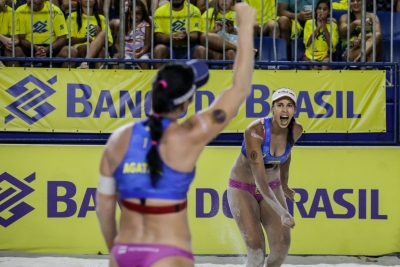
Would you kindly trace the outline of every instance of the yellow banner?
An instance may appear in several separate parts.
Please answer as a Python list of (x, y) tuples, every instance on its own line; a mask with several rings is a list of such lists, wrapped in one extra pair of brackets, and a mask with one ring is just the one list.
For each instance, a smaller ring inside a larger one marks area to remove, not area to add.
[[(32, 69), (5, 69), (0, 70), (0, 115), (2, 119), (0, 123), (0, 131), (64, 132), (109, 133), (127, 122), (143, 119), (150, 111), (149, 95), (155, 71), (102, 70)], [(247, 125), (255, 119), (268, 116), (270, 113), (272, 92), (281, 87), (291, 87), (298, 95), (296, 117), (307, 133), (333, 133), (386, 132), (385, 83), (385, 71), (324, 71), (320, 72), (283, 70), (277, 71), (255, 70), (251, 93), (236, 116), (224, 131), (227, 132), (243, 132)], [(190, 107), (185, 118), (206, 107), (225, 89), (231, 85), (232, 71), (211, 71), (210, 81), (196, 93), (195, 101)]]
[[(400, 180), (396, 179), (400, 171), (400, 147), (295, 147), (293, 151), (289, 183), (300, 195), (298, 203), (289, 204), (289, 209), (294, 215), (296, 226), (292, 232), (291, 254), (368, 255), (381, 255), (400, 251), (400, 214), (396, 205), (400, 202)], [(95, 212), (95, 195), (98, 179), (98, 166), (103, 147), (99, 146), (49, 146), (27, 145), (0, 145), (0, 250), (16, 250), (34, 252), (90, 254), (108, 254), (98, 224)], [(237, 227), (231, 216), (226, 196), (230, 167), (240, 151), (239, 147), (224, 148), (218, 147), (207, 147), (201, 155), (197, 168), (197, 177), (191, 187), (188, 198), (188, 210), (194, 254), (245, 254), (245, 248)]]

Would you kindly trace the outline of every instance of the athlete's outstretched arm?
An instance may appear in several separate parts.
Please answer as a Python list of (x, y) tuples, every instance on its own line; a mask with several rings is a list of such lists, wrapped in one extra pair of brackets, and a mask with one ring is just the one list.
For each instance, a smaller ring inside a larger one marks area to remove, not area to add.
[(253, 26), (255, 22), (256, 10), (244, 3), (240, 3), (235, 6), (236, 17), (239, 29), (238, 40), (238, 47), (234, 66), (233, 77), (233, 84), (230, 88), (226, 90), (213, 102), (211, 106), (192, 117), (187, 122), (201, 129), (194, 131), (196, 142), (202, 145), (206, 144), (214, 138), (228, 123), (236, 114), (240, 106), (244, 101), (250, 92), (254, 66), (253, 41)]
[(99, 185), (97, 190), (96, 199), (96, 212), (102, 232), (108, 248), (110, 252), (114, 244), (114, 240), (117, 234), (116, 221), (115, 216), (116, 210), (117, 194), (115, 186), (115, 180), (112, 176), (107, 157), (107, 146), (102, 156), (100, 168), (100, 178)]

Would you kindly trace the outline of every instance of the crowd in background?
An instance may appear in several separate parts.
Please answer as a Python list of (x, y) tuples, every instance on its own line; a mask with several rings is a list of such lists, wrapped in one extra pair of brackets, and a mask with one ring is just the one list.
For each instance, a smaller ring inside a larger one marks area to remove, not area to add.
[[(119, 15), (120, 1), (110, 0), (28, 0), (24, 3), (19, 0), (0, 0), (0, 57), (36, 57), (81, 58), (80, 62), (64, 62), (60, 67), (95, 68), (104, 68), (104, 62), (88, 63), (84, 58), (114, 58), (140, 60), (138, 66), (143, 69), (158, 68), (163, 64), (150, 64), (149, 59), (186, 59), (233, 60), (236, 54), (238, 29), (235, 19), (235, 0), (170, 0), (133, 0), (125, 1), (123, 27)], [(379, 17), (373, 15), (373, 0), (342, 0), (333, 3), (329, 0), (296, 0), (279, 0), (277, 7), (274, 0), (242, 0), (257, 9), (257, 25), (254, 25), (255, 37), (278, 38), (285, 40), (286, 48), (278, 47), (286, 51), (287, 59), (293, 59), (293, 40), (301, 40), (301, 60), (306, 61), (328, 62), (332, 60), (332, 54), (340, 54), (335, 59), (352, 62), (361, 61), (361, 45), (364, 37), (365, 43), (366, 62), (382, 61), (383, 43), (382, 31)], [(376, 11), (394, 11), (394, 14), (400, 13), (400, 0), (376, 0)], [(331, 9), (346, 10), (350, 4), (350, 15), (345, 10), (338, 20), (331, 17)], [(366, 1), (365, 38), (362, 32), (362, 1)], [(20, 66), (22, 62), (2, 60), (0, 66)], [(264, 60), (258, 46), (253, 49), (256, 59)], [(113, 64), (111, 68), (118, 68), (119, 64)], [(273, 48), (264, 46), (264, 51)], [(120, 47), (122, 37), (124, 46)], [(329, 69), (328, 65), (321, 69)], [(120, 35), (120, 29), (125, 32)], [(227, 68), (233, 68), (230, 63)]]

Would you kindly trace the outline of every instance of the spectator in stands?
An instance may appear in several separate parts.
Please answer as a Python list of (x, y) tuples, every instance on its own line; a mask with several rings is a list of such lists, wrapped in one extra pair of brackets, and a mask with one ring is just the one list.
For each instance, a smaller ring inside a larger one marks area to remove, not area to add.
[[(12, 35), (13, 31), (12, 26), (12, 8), (6, 4), (6, 0), (0, 0), (0, 56), (12, 57), (13, 42)], [(18, 46), (19, 44), (18, 32), (16, 28), (14, 28), (14, 42), (15, 56), (22, 57), (23, 55), (21, 48)], [(8, 66), (12, 66), (12, 61), (8, 61), (4, 63)], [(4, 67), (3, 61), (0, 61), (0, 67)], [(14, 66), (19, 66), (19, 62), (14, 62)]]
[[(235, 0), (221, 0), (212, 2), (214, 5), (208, 9), (209, 10), (202, 15), (201, 37), (199, 42), (204, 46), (209, 48), (209, 58), (216, 60), (223, 59), (224, 40), (225, 38), (225, 60), (234, 60), (236, 55), (237, 41), (237, 29), (235, 16), (235, 12), (231, 10), (231, 6), (235, 4)], [(231, 63), (228, 67), (231, 69), (233, 66)], [(207, 22), (208, 24), (208, 39), (207, 36)]]
[[(157, 44), (154, 49), (154, 59), (165, 59), (170, 58), (170, 53), (172, 53), (172, 58), (179, 59), (185, 59), (189, 58), (200, 59), (205, 59), (206, 50), (204, 46), (199, 45), (200, 32), (201, 28), (201, 15), (199, 9), (191, 4), (186, 2), (186, 0), (171, 0), (171, 2), (164, 5), (157, 9), (154, 16), (155, 30), (155, 41)], [(172, 37), (172, 52), (170, 46), (170, 32)], [(170, 15), (171, 3), (172, 5), (172, 22), (170, 19)], [(155, 64), (156, 69), (157, 68), (161, 67), (161, 64)], [(188, 47), (190, 44), (190, 55), (188, 55)], [(188, 28), (189, 24), (188, 15), (190, 16), (190, 28)]]
[[(331, 30), (330, 23), (330, 0), (320, 0), (317, 4), (315, 11), (315, 20), (308, 20), (305, 25), (304, 32), (304, 42), (306, 49), (303, 59), (305, 61), (309, 61), (313, 60), (319, 62), (329, 62), (330, 58), (330, 45), (331, 41), (330, 30)], [(332, 53), (336, 52), (336, 45), (338, 44), (339, 38), (337, 24), (334, 22), (332, 22)], [(327, 70), (331, 68), (327, 66), (322, 66), (322, 70)], [(314, 28), (314, 53), (313, 50), (313, 26)], [(318, 66), (315, 66), (315, 69), (318, 69)], [(309, 69), (312, 69), (311, 65)]]
[[(68, 20), (72, 18), (72, 27), (70, 35), (71, 41), (71, 45), (78, 50), (78, 57), (83, 58), (105, 58), (105, 50), (106, 52), (105, 43), (106, 21), (104, 16), (99, 14), (98, 4), (97, 0), (79, 0), (77, 6), (77, 12), (72, 13)], [(112, 47), (113, 41), (110, 29), (108, 29), (108, 45)], [(96, 62), (94, 65), (96, 69), (100, 68), (104, 64), (101, 62)], [(83, 62), (78, 68), (89, 68), (87, 62)], [(87, 31), (87, 22), (88, 18), (86, 14), (90, 14), (89, 23), (89, 33)], [(89, 35), (89, 51), (87, 51), (87, 36)], [(89, 1), (89, 7), (87, 5)]]
[[(391, 11), (391, 2), (392, 0), (376, 0), (376, 11)], [(400, 0), (393, 0), (393, 7), (393, 11), (396, 12), (400, 13)], [(373, 12), (373, 0), (366, 0), (366, 8), (367, 12)]]
[[(103, 6), (103, 15), (106, 16), (106, 12), (108, 8), (108, 10), (109, 26), (112, 32), (112, 35), (117, 35), (119, 30), (120, 22), (119, 14), (120, 4), (120, 0), (108, 0), (108, 7), (106, 1), (107, 0), (101, 0), (101, 2), (99, 2), (99, 6)], [(125, 13), (127, 10), (128, 4), (128, 0), (125, 0)]]
[[(125, 59), (149, 59), (150, 57), (149, 52), (151, 44), (151, 24), (149, 16), (145, 6), (143, 2), (139, 0), (135, 0), (136, 1), (135, 22), (136, 32), (133, 31), (133, 16), (134, 18), (132, 1), (129, 2), (128, 10), (125, 15), (125, 46), (124, 51), (125, 55)], [(116, 53), (113, 58), (119, 58), (120, 49), (119, 44), (119, 34), (115, 44), (115, 49)], [(149, 63), (140, 63), (139, 66), (143, 69), (149, 69)], [(114, 65), (113, 68), (118, 68), (118, 65)], [(136, 33), (136, 37), (132, 36)]]
[[(77, 11), (77, 6), (78, 0), (60, 0), (61, 2), (61, 8), (64, 13), (66, 19), (67, 17), (68, 19), (69, 14), (76, 11)], [(69, 3), (71, 3), (71, 12), (69, 10)], [(86, 0), (82, 0), (84, 1)]]
[(290, 41), (290, 39), (294, 39), (295, 31), (294, 25), (292, 25), (294, 22), (296, 12), (297, 16), (298, 24), (296, 25), (298, 32), (299, 38), (302, 34), (302, 30), (305, 25), (306, 21), (312, 19), (312, 12), (313, 14), (312, 5), (312, 0), (301, 0), (297, 1), (297, 10), (295, 10), (295, 0), (280, 0), (278, 4), (278, 16), (280, 16), (279, 21), (280, 26), (281, 36), (288, 41)]
[[(263, 0), (265, 1), (257, 0), (243, 0), (257, 10), (257, 19), (256, 17), (257, 24), (254, 31), (256, 36), (260, 36), (261, 28), (263, 32), (263, 36), (274, 36), (274, 25), (276, 9), (274, 0)], [(279, 24), (279, 20), (275, 27), (275, 37), (279, 38), (281, 37)], [(263, 15), (261, 15), (262, 13), (263, 11)]]
[[(296, 0), (278, 0), (278, 16), (280, 16), (278, 22), (279, 23), (280, 37), (286, 40), (287, 46), (288, 56), (290, 59), (291, 51), (291, 40), (296, 38), (296, 31), (297, 33), (297, 37), (302, 37), (303, 33), (302, 31), (305, 24), (307, 20), (312, 19), (312, 13), (313, 13), (311, 0), (297, 0), (297, 10), (295, 4)], [(297, 14), (297, 22), (295, 22), (296, 12)]]
[[(16, 12), (19, 23), (19, 35), (20, 45), (24, 54), (29, 57), (37, 57), (42, 58), (51, 56), (53, 57), (68, 58), (68, 46), (66, 46), (66, 40), (68, 32), (64, 16), (61, 10), (56, 6), (45, 0), (28, 0), (27, 3), (19, 7)], [(72, 47), (71, 50), (71, 57), (76, 58), (78, 54), (78, 50)], [(31, 23), (31, 1), (33, 1), (33, 26)], [(61, 67), (68, 67), (68, 62), (64, 62)], [(50, 23), (52, 23), (52, 31), (50, 34)], [(50, 20), (50, 8), (52, 11), (52, 17)], [(33, 55), (31, 52), (31, 46), (33, 46)], [(73, 68), (75, 63), (70, 63)], [(30, 31), (33, 27), (33, 33)], [(30, 43), (32, 39), (34, 43)], [(50, 41), (51, 45), (51, 52), (50, 49)]]
[[(351, 0), (350, 25), (347, 24), (348, 16), (347, 14), (344, 14), (340, 17), (339, 32), (342, 37), (343, 59), (347, 61), (347, 48), (349, 45), (350, 52), (350, 56), (349, 61), (352, 62), (361, 61), (361, 40), (363, 37), (361, 31), (361, 0)], [(366, 42), (366, 62), (373, 62), (373, 27), (376, 27), (376, 36), (375, 40), (376, 46), (376, 61), (382, 61), (382, 39), (380, 22), (378, 16), (376, 16), (376, 25), (373, 25), (373, 14), (367, 12), (366, 17), (366, 34), (365, 38)], [(350, 34), (350, 40), (347, 40), (347, 32), (349, 28)]]
[[(171, 0), (147, 0), (144, 2), (146, 2), (145, 4), (148, 10), (150, 11), (152, 4), (153, 1), (153, 8), (154, 6), (156, 10), (157, 9), (161, 6), (169, 2)], [(209, 0), (190, 0), (190, 3), (195, 6), (198, 7), (201, 13), (204, 13), (206, 9), (206, 2)], [(213, 0), (212, 0), (209, 3), (210, 8), (213, 4)]]

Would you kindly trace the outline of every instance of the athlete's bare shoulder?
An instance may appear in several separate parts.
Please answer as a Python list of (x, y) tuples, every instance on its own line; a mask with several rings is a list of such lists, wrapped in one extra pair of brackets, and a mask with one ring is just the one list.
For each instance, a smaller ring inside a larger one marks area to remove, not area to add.
[(246, 128), (245, 133), (245, 138), (247, 137), (251, 137), (261, 139), (259, 140), (264, 140), (263, 133), (263, 128), (264, 120), (262, 119), (257, 119), (249, 124)]
[(133, 125), (136, 123), (132, 122), (124, 125), (118, 128), (112, 133), (108, 139), (107, 144), (107, 146), (111, 146), (115, 145), (125, 137), (128, 136), (130, 137), (132, 132)]
[(122, 148), (126, 147), (126, 146), (129, 141), (131, 136), (134, 123), (130, 123), (122, 126), (116, 129), (110, 136), (107, 142), (106, 149), (110, 152), (112, 153), (121, 149)]

